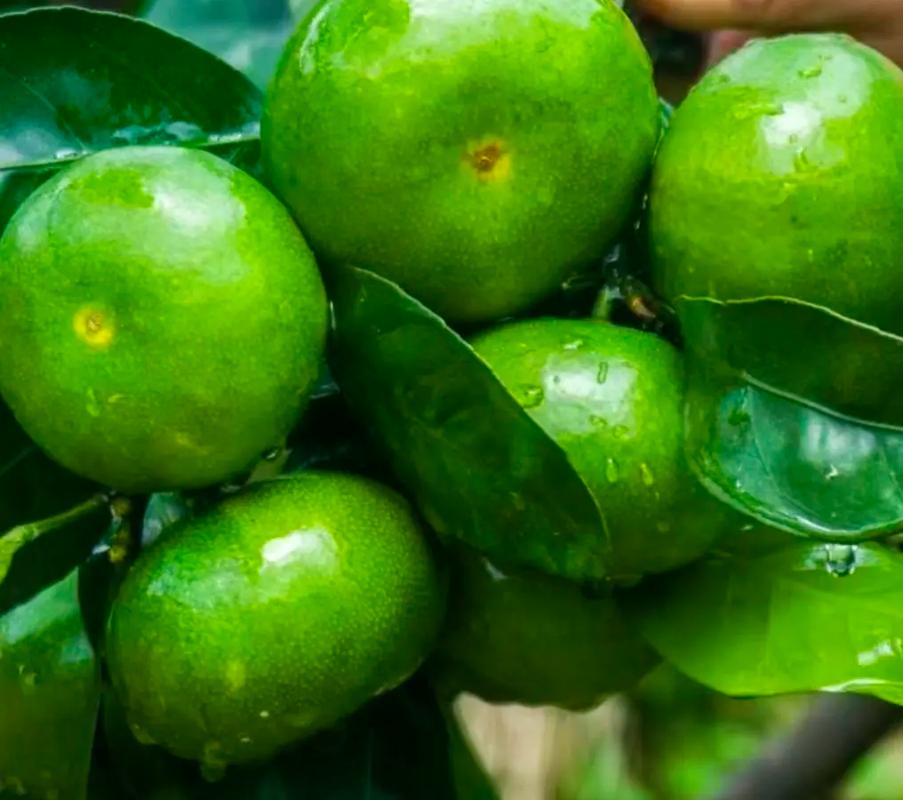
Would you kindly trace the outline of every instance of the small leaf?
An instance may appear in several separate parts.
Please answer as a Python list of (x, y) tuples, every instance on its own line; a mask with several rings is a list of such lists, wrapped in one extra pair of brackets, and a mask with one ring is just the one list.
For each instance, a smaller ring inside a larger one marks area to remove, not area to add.
[(45, 173), (92, 152), (114, 146), (132, 144), (176, 144), (210, 148), (232, 158), (241, 144), (257, 142), (261, 93), (244, 76), (209, 53), (146, 22), (120, 15), (66, 7), (0, 15), (0, 170), (23, 169)]
[(695, 359), (725, 368), (730, 374), (777, 393), (850, 418), (890, 427), (903, 427), (903, 395), (900, 390), (903, 371), (903, 338), (842, 316), (830, 310), (789, 298), (768, 297), (748, 300), (720, 301), (712, 298), (682, 296), (675, 301), (688, 349)]
[(728, 695), (754, 696), (822, 690), (867, 693), (903, 705), (903, 555), (879, 544), (823, 544), (790, 537), (774, 540), (766, 536), (767, 546), (715, 553), (702, 562), (648, 581), (623, 597), (624, 608), (661, 655), (693, 679)]
[(69, 510), (43, 520), (18, 526), (0, 536), (0, 614), (28, 600), (46, 587), (58, 581), (86, 559), (110, 522), (110, 510), (107, 496), (98, 494)]
[(100, 690), (99, 666), (84, 630), (78, 602), (77, 573), (73, 573), (0, 619), (0, 787), (14, 794), (25, 794), (37, 798), (53, 797), (62, 800), (80, 800), (85, 796)]
[(504, 563), (513, 559), (552, 574), (580, 580), (605, 577), (606, 542), (602, 517), (590, 493), (562, 451), (521, 408), (472, 348), (439, 318), (392, 283), (366, 270), (350, 267), (336, 270), (332, 296), (336, 320), (331, 366), (351, 408), (381, 444), (401, 482), (412, 493), (426, 519), (441, 535), (460, 539)]

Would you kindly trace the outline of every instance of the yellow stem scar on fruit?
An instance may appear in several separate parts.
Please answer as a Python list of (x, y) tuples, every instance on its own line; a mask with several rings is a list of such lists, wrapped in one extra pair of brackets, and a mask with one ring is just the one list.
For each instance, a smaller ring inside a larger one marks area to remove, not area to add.
[(111, 319), (100, 310), (88, 306), (81, 309), (76, 313), (73, 322), (74, 329), (79, 338), (91, 346), (98, 349), (108, 346), (113, 339), (115, 330)]
[(502, 140), (492, 140), (470, 148), (465, 157), (465, 161), (473, 170), (480, 181), (485, 182), (498, 182), (508, 178), (511, 171), (511, 159), (510, 154)]

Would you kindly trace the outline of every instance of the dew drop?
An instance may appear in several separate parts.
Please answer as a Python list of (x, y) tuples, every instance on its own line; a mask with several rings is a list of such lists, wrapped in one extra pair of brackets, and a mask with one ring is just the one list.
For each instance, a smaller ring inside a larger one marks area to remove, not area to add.
[(650, 468), (647, 463), (643, 462), (640, 465), (640, 471), (643, 484), (649, 487), (653, 486), (655, 482), (655, 478)]
[(527, 409), (536, 407), (542, 403), (544, 399), (544, 392), (540, 386), (530, 385), (523, 387), (521, 391), (521, 404), (523, 408)]
[(794, 166), (797, 171), (803, 172), (811, 170), (813, 166), (805, 150), (800, 150), (795, 155), (793, 160)]
[(742, 427), (748, 425), (751, 419), (750, 413), (739, 407), (736, 407), (731, 410), (728, 416), (728, 422), (731, 426), (738, 427)]
[(221, 780), (225, 774), (227, 763), (224, 759), (222, 753), (222, 745), (216, 741), (211, 741), (204, 744), (200, 768), (201, 774), (204, 779), (209, 782), (215, 782)]
[(608, 375), (609, 367), (608, 362), (601, 362), (598, 369), (596, 377), (597, 383), (602, 384), (606, 382)]
[(154, 745), (158, 743), (150, 736), (146, 730), (139, 725), (135, 724), (130, 724), (129, 727), (136, 741), (143, 745)]
[(858, 550), (857, 545), (837, 544), (825, 544), (824, 549), (826, 558), (825, 565), (828, 572), (837, 577), (845, 577), (853, 573), (856, 567), (856, 558)]
[(619, 471), (616, 463), (613, 459), (609, 457), (606, 462), (605, 475), (609, 483), (616, 483), (619, 478)]

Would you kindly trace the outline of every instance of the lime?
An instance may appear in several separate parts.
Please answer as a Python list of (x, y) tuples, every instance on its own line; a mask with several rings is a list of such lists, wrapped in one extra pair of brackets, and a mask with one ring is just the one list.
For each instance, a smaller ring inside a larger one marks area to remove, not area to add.
[(471, 692), (491, 702), (513, 702), (532, 705), (549, 704), (576, 710), (597, 706), (607, 695), (629, 688), (657, 661), (653, 653), (622, 619), (610, 592), (591, 592), (564, 580), (541, 575), (503, 570), (477, 554), (460, 552), (454, 557), (449, 594), (449, 614), (435, 660), (440, 680), (453, 689)]
[(487, 321), (528, 307), (601, 254), (631, 214), (656, 146), (660, 121), (649, 59), (627, 17), (613, 0), (485, 0), (479, 3), (452, 3), (445, 0), (325, 0), (309, 14), (287, 47), (268, 95), (262, 125), (264, 165), (274, 185), (293, 212), (320, 257), (366, 267), (392, 280), (442, 315), (457, 321)]
[(0, 363), (0, 390), (26, 432), (51, 456), (73, 471), (120, 490), (137, 491), (203, 486), (228, 479), (251, 467), (265, 451), (280, 444), (302, 409), (321, 368), (327, 323), (327, 302), (314, 259), (286, 210), (259, 183), (228, 163), (204, 152), (170, 147), (135, 147), (101, 152), (81, 160), (38, 189), (15, 215), (0, 242), (0, 337), (5, 344)]
[(676, 112), (655, 164), (650, 201), (650, 218), (655, 283), (671, 302), (682, 296), (716, 298), (723, 301), (775, 297), (798, 299), (895, 334), (903, 334), (903, 320), (897, 300), (903, 285), (898, 262), (903, 239), (903, 72), (883, 55), (845, 36), (833, 34), (805, 34), (752, 42), (708, 73)]
[(372, 697), (399, 684), (415, 670), (434, 642), (444, 609), (443, 583), (428, 546), (407, 502), (391, 490), (363, 478), (339, 473), (308, 472), (250, 485), (204, 515), (174, 524), (140, 557), (124, 581), (109, 620), (107, 646), (110, 676), (133, 731), (140, 741), (158, 743), (178, 756), (200, 760), (212, 773), (228, 764), (264, 760), (282, 747), (338, 720)]
[(631, 579), (642, 574), (667, 570), (701, 556), (721, 530), (720, 505), (710, 498), (692, 477), (683, 454), (684, 371), (680, 354), (667, 342), (651, 334), (594, 320), (536, 319), (507, 324), (482, 334), (472, 340), (473, 347), (527, 412), (564, 451), (594, 497), (605, 520), (605, 537), (597, 544), (606, 554), (613, 578)]

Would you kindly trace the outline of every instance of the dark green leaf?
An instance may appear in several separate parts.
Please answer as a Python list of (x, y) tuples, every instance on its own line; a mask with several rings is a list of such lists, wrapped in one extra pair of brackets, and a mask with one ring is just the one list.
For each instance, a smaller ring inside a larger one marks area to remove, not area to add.
[(84, 630), (78, 602), (77, 573), (73, 572), (64, 579), (0, 618), (0, 778), (0, 786), (13, 794), (27, 794), (36, 798), (54, 797), (60, 800), (79, 800), (84, 797), (100, 692), (100, 670)]
[(100, 540), (110, 523), (110, 509), (107, 496), (94, 495), (71, 509), (37, 522), (24, 523), (0, 535), (0, 615), (28, 600), (48, 586), (60, 580), (86, 559)]
[(40, 170), (60, 165), (94, 151), (119, 145), (168, 143), (212, 148), (230, 153), (238, 143), (256, 140), (260, 107), (260, 92), (241, 74), (203, 50), (148, 23), (120, 15), (69, 8), (51, 8), (1, 16), (0, 27), (0, 168)]
[(150, 9), (146, 18), (159, 26), (184, 37), (216, 55), (245, 74), (261, 88), (265, 87), (272, 75), (285, 44), (296, 24), (287, 0), (225, 0), (187, 3), (182, 0), (157, 0)]
[(725, 385), (697, 373), (692, 376), (687, 401), (687, 449), (690, 462), (703, 484), (726, 502), (761, 521), (787, 530), (831, 541), (858, 540), (889, 534), (903, 527), (903, 432), (862, 425), (818, 410), (748, 384)]
[(693, 357), (707, 363), (722, 366), (733, 375), (778, 393), (851, 418), (891, 427), (903, 427), (903, 395), (900, 390), (903, 373), (903, 338), (842, 316), (830, 310), (792, 299), (769, 297), (749, 300), (721, 301), (710, 298), (683, 296), (675, 303), (683, 328), (685, 339)]
[(351, 407), (384, 448), (400, 480), (413, 495), (425, 517), (440, 535), (458, 538), (504, 563), (516, 552), (522, 563), (556, 575), (578, 579), (602, 578), (605, 574), (604, 526), (596, 503), (560, 448), (532, 420), (467, 343), (444, 324), (441, 319), (386, 280), (360, 268), (337, 269), (332, 293), (336, 322), (331, 365)]
[(0, 400), (0, 533), (17, 525), (57, 514), (88, 498), (99, 490), (98, 486), (73, 474), (43, 455), (16, 422), (7, 407)]
[(648, 581), (624, 597), (624, 607), (659, 653), (690, 677), (725, 694), (740, 696), (768, 695), (819, 690), (861, 692), (903, 704), (903, 554), (874, 543), (855, 545), (819, 543), (788, 537), (786, 542), (751, 551), (718, 553), (697, 564)]

